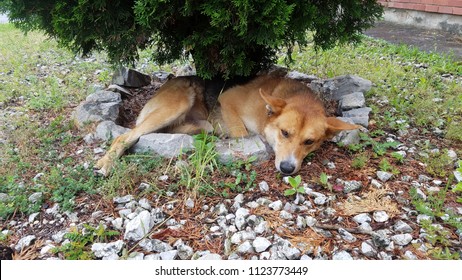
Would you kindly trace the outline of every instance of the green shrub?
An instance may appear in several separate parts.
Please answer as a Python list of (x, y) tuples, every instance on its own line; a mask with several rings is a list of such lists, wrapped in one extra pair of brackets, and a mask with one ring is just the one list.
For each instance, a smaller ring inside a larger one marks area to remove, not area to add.
[(361, 31), (369, 27), (381, 16), (382, 8), (375, 0), (314, 0), (306, 1), (284, 0), (204, 0), (198, 1), (158, 0), (78, 1), (50, 0), (45, 2), (29, 0), (7, 0), (0, 3), (0, 11), (6, 12), (15, 25), (26, 31), (35, 29), (44, 30), (48, 35), (57, 39), (61, 45), (81, 53), (86, 54), (94, 50), (106, 50), (111, 61), (115, 63), (135, 62), (139, 55), (139, 50), (152, 48), (152, 58), (159, 63), (167, 63), (182, 57), (186, 58), (192, 55), (199, 75), (208, 79), (218, 75), (224, 77), (240, 75), (246, 76), (256, 72), (276, 60), (276, 54), (283, 46), (287, 52), (289, 61), (292, 48), (297, 44), (304, 46), (309, 42), (306, 36), (308, 30), (313, 31), (313, 40), (317, 48), (328, 48), (339, 42), (359, 41)]

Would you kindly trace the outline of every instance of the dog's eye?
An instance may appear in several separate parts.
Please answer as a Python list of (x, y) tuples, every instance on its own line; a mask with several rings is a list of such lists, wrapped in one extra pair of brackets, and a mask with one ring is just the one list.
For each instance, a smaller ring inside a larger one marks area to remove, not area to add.
[(310, 139), (308, 139), (304, 141), (304, 145), (310, 145), (314, 143), (314, 141)]
[(289, 136), (289, 134), (286, 130), (282, 129), (281, 130), (281, 135), (282, 133), (283, 137), (288, 138)]

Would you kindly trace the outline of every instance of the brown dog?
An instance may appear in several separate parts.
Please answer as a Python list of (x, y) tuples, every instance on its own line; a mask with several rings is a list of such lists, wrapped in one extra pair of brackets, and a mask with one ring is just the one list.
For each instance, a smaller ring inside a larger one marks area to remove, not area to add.
[(122, 155), (124, 151), (136, 143), (142, 135), (155, 132), (196, 134), (203, 131), (226, 134), (232, 137), (245, 137), (251, 133), (262, 135), (273, 149), (276, 155), (275, 166), (283, 174), (290, 175), (299, 171), (303, 159), (311, 152), (319, 148), (323, 141), (332, 137), (340, 131), (356, 129), (360, 126), (346, 123), (334, 117), (327, 117), (323, 104), (304, 83), (286, 78), (266, 75), (259, 77), (247, 84), (230, 88), (219, 96), (219, 108), (208, 108), (204, 99), (204, 87), (202, 81), (193, 77), (180, 77), (167, 81), (153, 98), (143, 108), (138, 118), (134, 129), (116, 138), (105, 156), (97, 162), (96, 166), (105, 176), (109, 173), (116, 159)]

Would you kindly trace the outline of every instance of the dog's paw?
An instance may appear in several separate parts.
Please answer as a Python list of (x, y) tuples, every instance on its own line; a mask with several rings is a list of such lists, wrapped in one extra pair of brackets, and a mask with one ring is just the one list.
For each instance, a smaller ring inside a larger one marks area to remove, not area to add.
[(95, 164), (94, 169), (94, 173), (97, 175), (103, 175), (101, 176), (106, 177), (109, 175), (112, 165), (109, 160), (105, 157), (103, 157)]

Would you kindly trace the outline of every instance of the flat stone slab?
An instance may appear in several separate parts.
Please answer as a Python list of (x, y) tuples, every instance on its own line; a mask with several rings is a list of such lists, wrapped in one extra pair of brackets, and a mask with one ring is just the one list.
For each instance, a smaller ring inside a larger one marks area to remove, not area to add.
[(356, 92), (360, 92), (364, 93), (370, 90), (372, 86), (372, 82), (368, 80), (355, 75), (343, 75), (322, 81), (316, 80), (311, 83), (310, 86), (313, 90), (321, 93), (327, 97), (333, 100), (340, 100), (344, 96)]
[(179, 155), (184, 152), (194, 149), (193, 143), (194, 141), (192, 136), (184, 134), (174, 134), (154, 133), (141, 136), (139, 140), (131, 149), (132, 152), (139, 153), (144, 152), (151, 151), (164, 157), (170, 158), (175, 157)]
[(365, 106), (365, 98), (363, 93), (361, 92), (353, 92), (355, 93), (348, 94), (343, 96), (340, 100), (339, 104), (341, 111), (345, 111), (353, 109), (361, 108)]
[(100, 123), (99, 123), (97, 127), (96, 126), (95, 136), (96, 138), (107, 141), (108, 140), (113, 139), (131, 130), (128, 128), (123, 127), (116, 124), (112, 121), (104, 121)]
[(372, 109), (368, 107), (364, 107), (364, 108), (355, 109), (347, 111), (343, 111), (342, 113), (343, 117), (349, 118), (355, 123), (367, 128), (368, 127), (369, 119), (369, 114), (372, 110)]
[(226, 164), (238, 159), (245, 159), (255, 156), (257, 161), (261, 161), (266, 160), (270, 158), (270, 148), (268, 148), (266, 143), (257, 135), (238, 139), (229, 139), (216, 142), (216, 149), (219, 155), (219, 161)]

